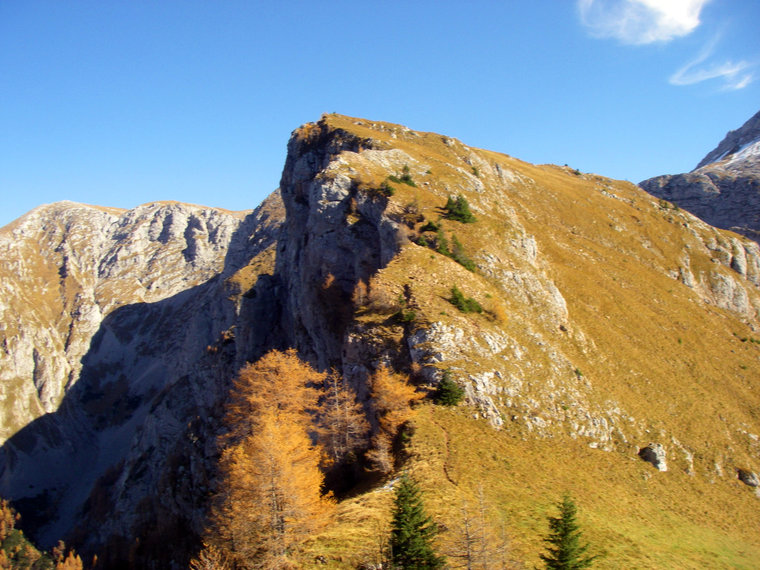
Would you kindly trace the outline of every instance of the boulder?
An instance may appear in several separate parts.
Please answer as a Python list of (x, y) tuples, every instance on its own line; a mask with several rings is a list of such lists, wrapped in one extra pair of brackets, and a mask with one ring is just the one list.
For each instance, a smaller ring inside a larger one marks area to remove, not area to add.
[(666, 454), (664, 447), (658, 443), (649, 443), (648, 445), (640, 449), (638, 453), (639, 457), (645, 461), (651, 463), (654, 467), (663, 472), (667, 471)]

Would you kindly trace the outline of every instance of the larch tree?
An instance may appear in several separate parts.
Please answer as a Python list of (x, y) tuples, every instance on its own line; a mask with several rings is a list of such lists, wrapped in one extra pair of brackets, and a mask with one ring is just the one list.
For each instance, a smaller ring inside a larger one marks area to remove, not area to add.
[(450, 534), (446, 551), (447, 556), (453, 560), (453, 568), (465, 568), (469, 570), (486, 570), (490, 568), (506, 568), (511, 567), (508, 558), (508, 549), (509, 543), (502, 520), (499, 530), (495, 531), (492, 524), (492, 514), (493, 510), (486, 501), (482, 485), (478, 489), (478, 497), (477, 506), (473, 509), (465, 500), (461, 507), (461, 518), (459, 524), (453, 527)]
[(320, 438), (326, 453), (333, 464), (352, 463), (356, 460), (358, 453), (368, 446), (369, 424), (365, 416), (363, 406), (357, 401), (356, 394), (341, 375), (334, 371), (324, 380), (324, 391), (320, 408)]
[(223, 440), (231, 443), (223, 450), (220, 462), (221, 484), (211, 511), (212, 531), (208, 538), (209, 543), (220, 549), (238, 568), (287, 568), (303, 542), (326, 523), (333, 506), (332, 499), (321, 494), (323, 475), (320, 469), (322, 450), (313, 443), (310, 436), (314, 429), (311, 411), (316, 410), (318, 393), (314, 386), (323, 381), (323, 376), (298, 359), (295, 351), (280, 352), (274, 351), (242, 369), (234, 384), (229, 411), (226, 418), (230, 434)]
[(371, 379), (371, 393), (372, 405), (377, 425), (377, 429), (372, 439), (372, 449), (367, 453), (367, 457), (377, 470), (384, 473), (389, 473), (393, 467), (392, 445), (401, 427), (413, 417), (413, 410), (411, 405), (422, 397), (408, 382), (405, 376), (390, 371), (382, 365), (373, 375)]

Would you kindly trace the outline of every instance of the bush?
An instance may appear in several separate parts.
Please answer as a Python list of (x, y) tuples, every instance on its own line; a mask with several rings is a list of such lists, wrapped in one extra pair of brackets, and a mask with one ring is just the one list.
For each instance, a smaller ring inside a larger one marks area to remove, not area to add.
[(382, 195), (386, 197), (390, 197), (394, 195), (395, 193), (395, 189), (391, 186), (389, 185), (387, 181), (384, 181), (381, 185), (379, 191)]
[(404, 165), (401, 176), (397, 176), (391, 175), (388, 179), (395, 183), (402, 183), (412, 187), (417, 187), (417, 186), (413, 179), (412, 179), (408, 165)]
[(448, 246), (448, 241), (441, 227), (437, 230), (436, 245), (436, 251), (441, 254), (450, 257), (451, 253)]
[(422, 232), (437, 232), (440, 228), (439, 224), (436, 224), (436, 223), (432, 221), (428, 221), (427, 223), (420, 227), (419, 231)]
[(468, 202), (462, 195), (458, 195), (456, 199), (451, 196), (450, 195), (444, 208), (447, 212), (445, 216), (446, 218), (464, 223), (473, 223), (477, 220), (470, 210)]
[(408, 323), (413, 322), (416, 318), (416, 312), (411, 309), (402, 309), (395, 315), (397, 319), (403, 323)]
[(434, 402), (439, 405), (450, 406), (455, 406), (461, 402), (464, 397), (465, 392), (463, 388), (452, 379), (450, 369), (443, 372), (443, 377), (438, 385), (434, 394)]
[(466, 297), (464, 295), (458, 288), (455, 284), (451, 290), (452, 296), (447, 300), (464, 313), (476, 312), (481, 314), (483, 310), (481, 306), (475, 299)]
[(453, 246), (451, 254), (452, 259), (473, 273), (476, 268), (475, 264), (465, 253), (462, 245), (454, 234), (452, 234), (452, 244)]

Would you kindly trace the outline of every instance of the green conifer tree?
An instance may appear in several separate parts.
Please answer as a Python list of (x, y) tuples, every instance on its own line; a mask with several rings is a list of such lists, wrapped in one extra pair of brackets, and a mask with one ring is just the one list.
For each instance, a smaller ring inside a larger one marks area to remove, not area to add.
[(444, 557), (437, 555), (432, 544), (432, 540), (438, 531), (437, 527), (425, 513), (420, 489), (414, 481), (405, 473), (400, 480), (396, 488), (392, 520), (390, 544), (393, 567), (403, 569), (436, 569), (444, 567), (445, 561)]
[(451, 377), (451, 371), (447, 369), (444, 371), (443, 376), (434, 394), (434, 400), (436, 404), (448, 406), (456, 406), (464, 398), (465, 392), (463, 388)]
[(474, 223), (476, 220), (470, 209), (468, 202), (462, 195), (458, 195), (456, 199), (451, 196), (450, 195), (444, 208), (447, 212), (445, 217), (452, 220), (458, 221), (462, 223)]
[(585, 556), (589, 544), (581, 544), (580, 540), (582, 534), (575, 520), (577, 509), (574, 503), (567, 494), (558, 505), (560, 512), (558, 517), (549, 517), (550, 533), (544, 540), (548, 545), (547, 553), (540, 556), (545, 563), (548, 570), (575, 570), (590, 567), (592, 563), (598, 556)]

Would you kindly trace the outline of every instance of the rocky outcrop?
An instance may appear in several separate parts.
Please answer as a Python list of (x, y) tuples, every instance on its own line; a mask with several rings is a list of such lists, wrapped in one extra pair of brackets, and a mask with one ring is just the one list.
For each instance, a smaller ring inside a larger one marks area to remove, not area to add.
[(684, 174), (659, 176), (641, 182), (640, 186), (654, 196), (669, 201), (694, 214), (712, 225), (740, 233), (756, 241), (760, 241), (760, 111), (750, 119), (739, 129), (729, 132), (721, 143), (700, 162), (694, 171)]
[[(668, 204), (658, 204), (634, 186), (551, 166), (535, 166), (431, 133), (417, 133), (400, 126), (329, 115), (292, 133), (279, 192), (247, 216), (181, 204), (157, 204), (126, 212), (68, 204), (43, 209), (3, 230), (1, 262), (6, 264), (2, 368), (6, 441), (0, 452), (0, 493), (13, 499), (45, 545), (63, 536), (83, 550), (170, 567), (163, 544), (173, 540), (177, 551), (191, 547), (202, 526), (205, 502), (215, 484), (216, 438), (231, 380), (241, 365), (273, 348), (294, 347), (318, 369), (339, 369), (367, 402), (369, 375), (382, 364), (408, 374), (425, 392), (447, 371), (466, 391), (466, 412), (519, 441), (536, 438), (583, 442), (583, 448), (651, 461), (664, 471), (664, 449), (654, 444), (641, 450), (634, 441), (673, 441), (671, 464), (696, 477), (714, 465), (751, 465), (756, 452), (756, 396), (747, 387), (758, 371), (752, 334), (758, 327), (760, 256), (757, 244), (716, 229)], [(465, 195), (478, 221), (467, 225), (445, 217), (447, 197)], [(466, 314), (449, 301), (453, 285), (482, 304), (482, 312)], [(682, 420), (685, 413), (700, 417), (699, 430)], [(467, 264), (440, 245), (445, 241), (471, 262)]]
[(667, 471), (666, 454), (664, 447), (658, 443), (650, 443), (641, 449), (640, 448), (638, 455), (645, 461), (652, 464), (657, 469), (662, 472)]
[(746, 485), (755, 488), (760, 487), (760, 479), (757, 474), (749, 470), (740, 468), (737, 471), (737, 475), (740, 481)]

